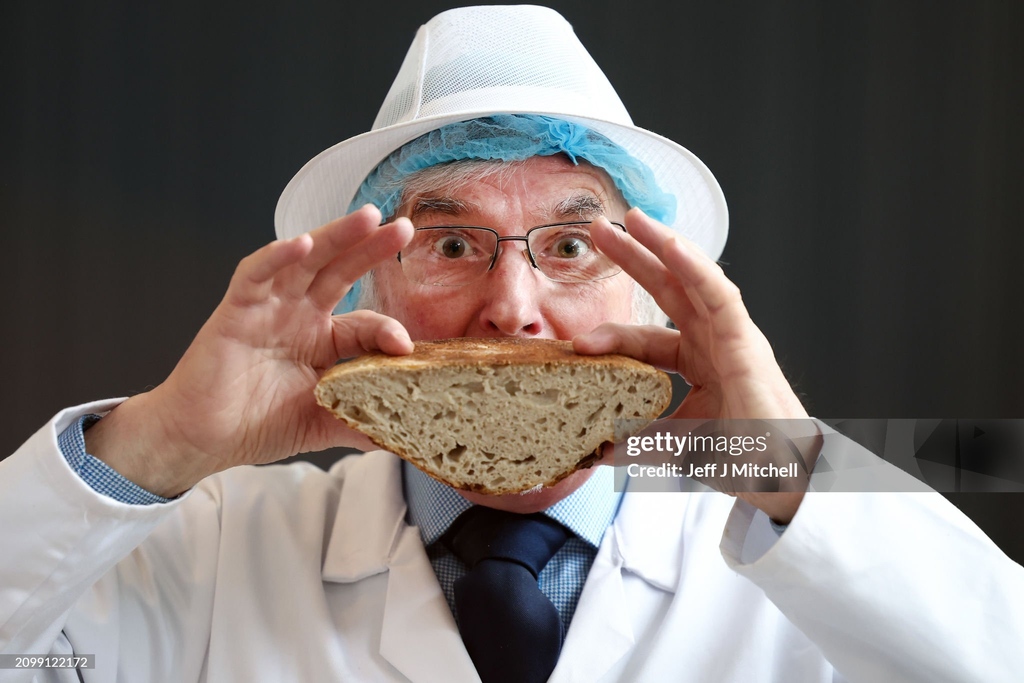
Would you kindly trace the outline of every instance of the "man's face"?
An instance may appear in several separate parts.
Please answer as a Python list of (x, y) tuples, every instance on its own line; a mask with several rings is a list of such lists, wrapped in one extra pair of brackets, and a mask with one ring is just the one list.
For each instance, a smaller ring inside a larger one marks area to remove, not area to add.
[[(454, 287), (415, 284), (406, 278), (397, 259), (389, 261), (376, 269), (376, 281), (383, 312), (403, 323), (414, 341), (458, 337), (524, 337), (570, 339), (607, 321), (625, 323), (631, 322), (633, 281), (624, 273), (598, 281), (568, 284), (550, 281), (523, 256), (525, 242), (503, 242), (494, 268), (470, 284)], [(502, 172), (472, 183), (456, 191), (427, 193), (405, 199), (401, 214), (411, 218), (415, 226), (464, 225), (491, 227), (502, 236), (524, 235), (528, 229), (539, 225), (604, 216), (621, 223), (627, 208), (605, 172), (585, 164), (576, 166), (561, 156), (534, 157)]]

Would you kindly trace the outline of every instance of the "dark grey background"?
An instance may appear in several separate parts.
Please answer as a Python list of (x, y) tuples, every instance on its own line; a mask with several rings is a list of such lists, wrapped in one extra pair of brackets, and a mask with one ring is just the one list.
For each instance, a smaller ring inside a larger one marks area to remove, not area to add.
[[(812, 414), (827, 417), (1024, 417), (1024, 355), (1021, 351), (1022, 273), (1022, 6), (1014, 2), (637, 2), (556, 2), (615, 85), (637, 123), (678, 141), (697, 153), (717, 175), (729, 199), (733, 229), (723, 260)], [(3, 337), (0, 453), (9, 453), (60, 407), (95, 398), (133, 394), (162, 381), (219, 298), (238, 259), (272, 238), (272, 214), (279, 191), (304, 162), (333, 143), (368, 129), (417, 27), (449, 2), (203, 2), (35, 3), (5, 2), (0, 23), (3, 107), (0, 190)], [(1019, 494), (952, 495), (1018, 561), (1024, 558)]]

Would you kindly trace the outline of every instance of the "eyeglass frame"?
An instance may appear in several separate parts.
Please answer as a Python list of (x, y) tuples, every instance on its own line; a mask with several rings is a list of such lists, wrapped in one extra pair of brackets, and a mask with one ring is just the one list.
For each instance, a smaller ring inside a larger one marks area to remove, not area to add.
[[(457, 229), (471, 229), (487, 231), (493, 234), (496, 240), (493, 253), (487, 269), (481, 272), (480, 277), (494, 268), (499, 254), (501, 241), (521, 241), (525, 242), (528, 259), (532, 267), (538, 270), (547, 278), (552, 281), (567, 284), (574, 282), (591, 282), (606, 279), (622, 272), (621, 265), (617, 272), (596, 279), (562, 282), (551, 278), (539, 268), (529, 242), (529, 235), (537, 230), (574, 225), (591, 225), (594, 220), (581, 220), (553, 223), (532, 227), (522, 236), (501, 236), (495, 229), (483, 226), (463, 225), (451, 225), (429, 226), (414, 228), (416, 232), (432, 230)], [(619, 228), (624, 232), (629, 234), (623, 223), (608, 220), (610, 224)], [(401, 264), (401, 250), (395, 257)], [(476, 279), (469, 281), (457, 286), (466, 286)]]

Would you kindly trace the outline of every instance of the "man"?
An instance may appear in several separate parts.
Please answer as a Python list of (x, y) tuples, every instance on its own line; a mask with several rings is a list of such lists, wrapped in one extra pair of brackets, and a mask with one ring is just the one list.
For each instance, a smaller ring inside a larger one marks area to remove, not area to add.
[[(241, 261), (223, 300), (164, 384), (126, 401), (100, 402), (63, 411), (4, 463), (0, 504), (6, 528), (0, 632), (4, 653), (95, 653), (96, 670), (81, 670), (82, 680), (329, 680), (778, 681), (1011, 680), (1018, 669), (1024, 622), (1009, 606), (1022, 595), (1023, 572), (935, 494), (742, 494), (739, 502), (719, 494), (617, 495), (605, 467), (580, 472), (553, 487), (519, 496), (493, 497), (455, 493), (382, 451), (345, 459), (326, 474), (310, 467), (238, 468), (338, 445), (372, 446), (312, 403), (312, 387), (335, 360), (372, 350), (409, 354), (416, 340), (457, 336), (570, 338), (579, 353), (621, 352), (682, 374), (693, 387), (674, 417), (715, 418), (807, 418), (733, 286), (713, 260), (725, 242), (725, 206), (712, 175), (683, 148), (633, 127), (612, 89), (559, 15), (540, 7), (493, 8), (447, 11), (421, 29), (371, 132), (340, 144), (311, 161), (284, 191), (276, 219), (281, 238)], [(472, 573), (455, 538), (479, 509), (507, 511), (520, 519), (554, 519), (569, 537), (538, 569), (538, 587), (557, 612), (552, 659), (538, 667), (539, 651), (475, 640), (474, 618), (459, 595)], [(604, 265), (566, 280), (535, 262), (543, 244), (531, 236), (564, 222), (578, 227), (563, 255), (596, 254)], [(421, 250), (452, 262), (479, 251), (488, 267), (440, 288), (435, 283), (453, 268), (443, 261), (427, 278)], [(333, 315), (334, 307), (361, 278), (363, 303), (376, 309)], [(77, 680), (74, 671), (46, 670), (39, 680)], [(679, 330), (634, 322), (664, 322), (666, 314)]]

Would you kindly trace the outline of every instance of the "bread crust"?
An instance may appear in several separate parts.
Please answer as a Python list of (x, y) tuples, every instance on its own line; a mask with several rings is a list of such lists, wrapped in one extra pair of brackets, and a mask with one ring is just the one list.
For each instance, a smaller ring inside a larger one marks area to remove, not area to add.
[(543, 339), (498, 338), (454, 338), (434, 341), (417, 341), (412, 355), (394, 356), (378, 352), (373, 352), (334, 366), (322, 377), (321, 382), (353, 372), (363, 372), (377, 368), (398, 369), (412, 369), (424, 367), (474, 367), (516, 365), (542, 365), (551, 364), (608, 367), (658, 372), (650, 365), (621, 354), (585, 355), (574, 353), (571, 341)]
[[(397, 454), (440, 482), (459, 489), (494, 495), (520, 492), (541, 486), (551, 486), (578, 470), (590, 467), (600, 458), (595, 448), (615, 437), (611, 424), (595, 425), (587, 440), (597, 446), (572, 454), (560, 452), (560, 464), (556, 469), (546, 467), (544, 477), (495, 486), (464, 476), (446, 476), (436, 455), (417, 451), (419, 443), (410, 448), (388, 434), (388, 424), (367, 424), (358, 402), (367, 403), (367, 397), (351, 401), (351, 387), (362, 387), (383, 377), (410, 378), (451, 374), (476, 369), (493, 379), (492, 373), (529, 372), (570, 393), (574, 391), (573, 382), (581, 382), (597, 373), (614, 377), (640, 378), (653, 395), (644, 397), (644, 413), (627, 416), (639, 418), (634, 433), (657, 417), (671, 400), (671, 384), (666, 374), (645, 363), (617, 354), (594, 356), (575, 354), (570, 341), (507, 338), (503, 339), (456, 338), (444, 340), (416, 342), (414, 353), (403, 356), (371, 353), (333, 367), (321, 378), (316, 390), (317, 402), (382, 448)], [(498, 415), (487, 414), (508, 424), (521, 424), (523, 430), (530, 430), (530, 423), (522, 423), (521, 406), (496, 390), (488, 405), (490, 411), (498, 411)], [(569, 409), (555, 401), (547, 413), (555, 420)], [(627, 400), (623, 397), (608, 396), (611, 401)], [(418, 404), (405, 403), (407, 409)], [(500, 414), (507, 405), (507, 414)], [(462, 413), (454, 419), (464, 419)]]

